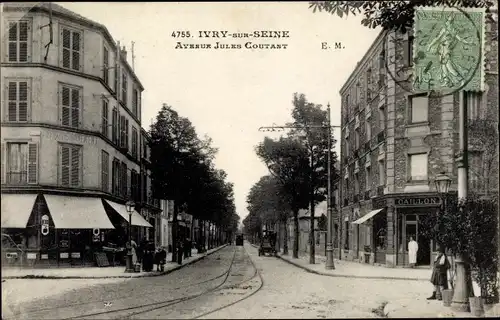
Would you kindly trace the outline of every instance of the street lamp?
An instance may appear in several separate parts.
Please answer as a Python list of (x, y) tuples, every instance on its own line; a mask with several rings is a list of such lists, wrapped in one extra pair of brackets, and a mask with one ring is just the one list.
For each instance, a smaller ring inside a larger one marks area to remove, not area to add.
[[(438, 222), (437, 224), (438, 232), (441, 232), (441, 214), (445, 213), (446, 205), (446, 196), (449, 190), (449, 188), (451, 184), (451, 179), (450, 177), (446, 175), (444, 171), (440, 172), (436, 177), (434, 183), (435, 183), (436, 189), (441, 199), (441, 213), (438, 217)], [(439, 245), (443, 245), (440, 242)], [(444, 249), (446, 248), (441, 248)]]
[(131, 232), (132, 218), (132, 214), (134, 210), (135, 205), (133, 201), (127, 201), (125, 205), (127, 211), (129, 215), (128, 236), (128, 250), (127, 255), (126, 268), (125, 273), (130, 273), (135, 272), (134, 267), (132, 261), (132, 255), (133, 257), (132, 250)]

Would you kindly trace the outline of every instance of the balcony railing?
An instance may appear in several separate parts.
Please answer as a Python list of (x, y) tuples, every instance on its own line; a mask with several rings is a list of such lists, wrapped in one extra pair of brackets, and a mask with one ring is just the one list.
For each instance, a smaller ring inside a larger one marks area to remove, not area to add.
[(378, 186), (377, 189), (377, 196), (383, 196), (384, 194), (384, 186)]
[(364, 200), (370, 200), (370, 190), (368, 190), (364, 192)]
[(25, 171), (21, 171), (23, 172), (7, 172), (6, 175), (6, 180), (7, 184), (14, 185), (22, 185), (27, 184), (27, 172)]

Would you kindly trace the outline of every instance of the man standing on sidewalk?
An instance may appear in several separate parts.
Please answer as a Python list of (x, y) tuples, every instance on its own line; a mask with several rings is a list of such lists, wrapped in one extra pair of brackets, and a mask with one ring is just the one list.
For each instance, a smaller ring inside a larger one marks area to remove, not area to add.
[(449, 288), (448, 287), (447, 271), (450, 267), (450, 262), (444, 251), (445, 251), (443, 247), (439, 246), (438, 252), (439, 252), (435, 259), (431, 278), (431, 282), (434, 286), (434, 290), (432, 296), (426, 299), (429, 300), (442, 300), (441, 291)]
[(416, 264), (418, 248), (418, 244), (411, 235), (408, 245), (408, 255), (410, 268), (414, 268)]

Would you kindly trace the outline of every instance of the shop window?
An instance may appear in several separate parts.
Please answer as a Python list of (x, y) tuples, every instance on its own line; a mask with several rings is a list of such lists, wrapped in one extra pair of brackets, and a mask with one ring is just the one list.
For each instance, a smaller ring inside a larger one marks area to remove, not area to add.
[(410, 237), (413, 237), (414, 240), (417, 241), (417, 225), (414, 223), (410, 223), (406, 224), (406, 240), (405, 247), (407, 252), (408, 250), (408, 242), (410, 241)]

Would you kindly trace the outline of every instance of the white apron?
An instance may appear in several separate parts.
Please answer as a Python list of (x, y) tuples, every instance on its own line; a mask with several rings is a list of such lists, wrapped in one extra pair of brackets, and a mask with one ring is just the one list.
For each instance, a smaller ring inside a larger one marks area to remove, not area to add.
[(410, 241), (408, 245), (408, 253), (409, 263), (412, 264), (416, 264), (418, 248), (418, 244), (417, 242), (413, 240), (414, 241)]

